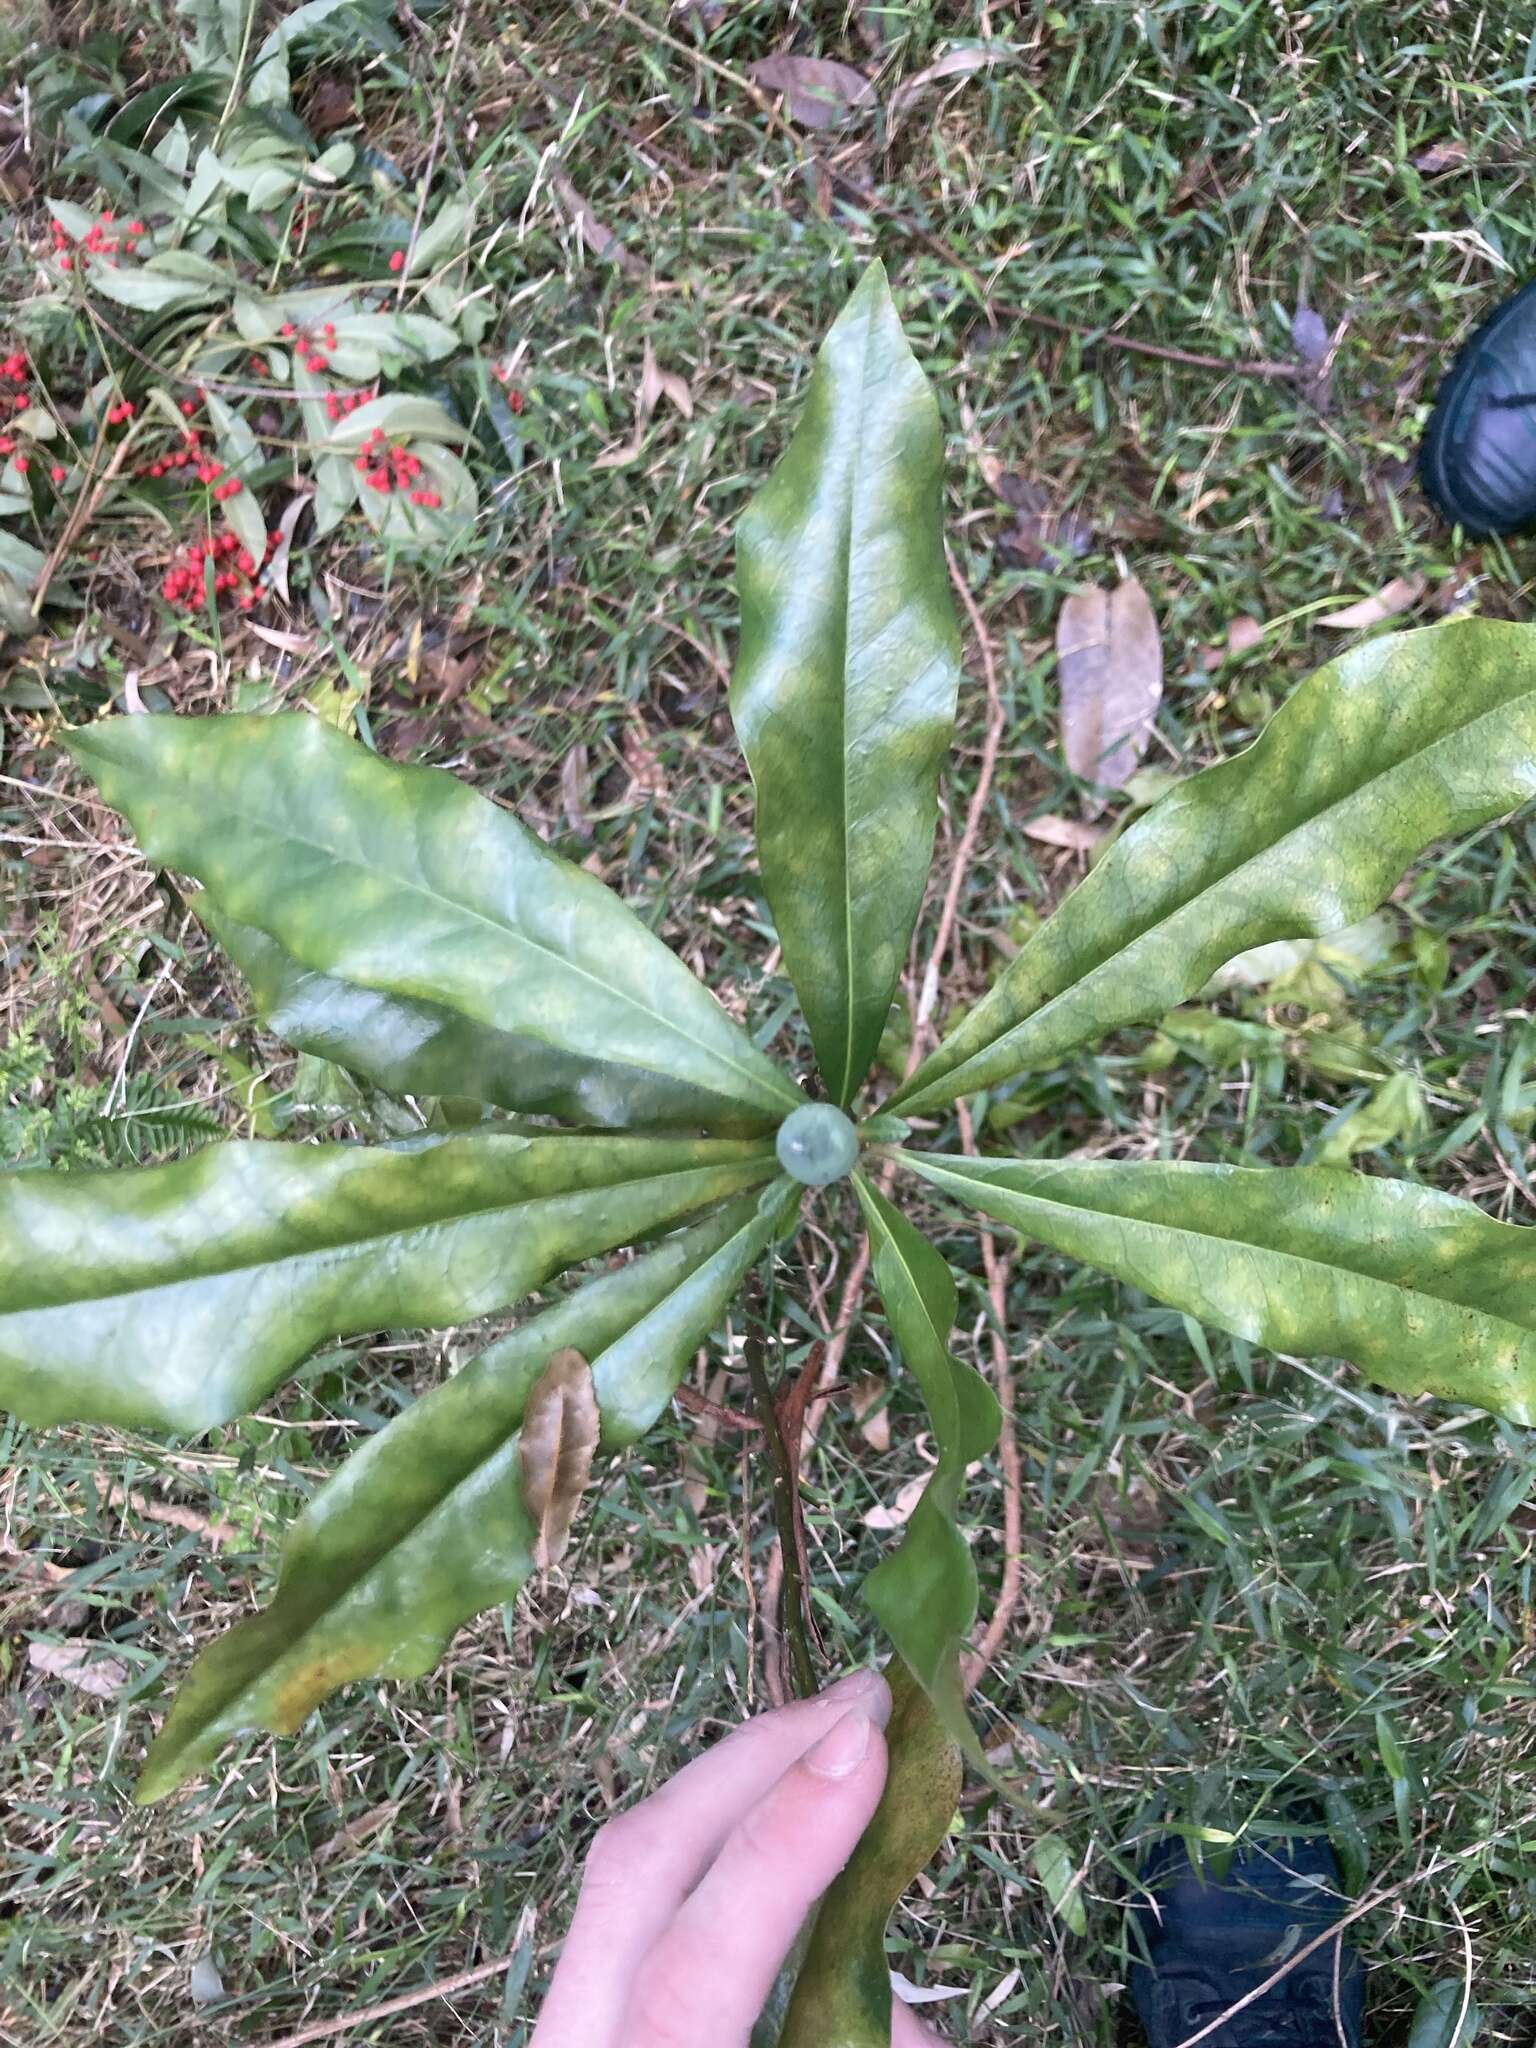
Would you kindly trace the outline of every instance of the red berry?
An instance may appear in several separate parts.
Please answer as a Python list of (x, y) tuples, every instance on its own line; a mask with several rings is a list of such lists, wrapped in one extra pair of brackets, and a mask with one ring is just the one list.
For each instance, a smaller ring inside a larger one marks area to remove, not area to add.
[(290, 321), (283, 323), (280, 329), (280, 334), (282, 338), (292, 338), (297, 332), (295, 325)]
[(365, 454), (360, 454), (354, 459), (353, 468), (360, 473), (368, 473), (372, 467), (370, 457)]
[(386, 471), (379, 469), (369, 473), (367, 479), (368, 484), (374, 489), (381, 492), (388, 492), (391, 487), (391, 481)]
[(179, 409), (183, 416), (190, 417), (196, 412), (196, 401), (190, 398), (184, 398), (179, 405)]
[(405, 252), (396, 249), (389, 258), (388, 266), (391, 271), (397, 273), (403, 270), (405, 262)]
[(328, 368), (328, 360), (323, 354), (313, 353), (308, 358), (307, 366), (311, 371), (320, 372)]
[(50, 467), (50, 481), (56, 485), (65, 480), (67, 473), (66, 468), (62, 465), (56, 464)]
[(59, 258), (59, 265), (62, 270), (67, 271), (72, 270), (72, 258), (70, 254), (64, 253)]
[(136, 219), (128, 223), (126, 231), (130, 236), (142, 236), (146, 231), (145, 224), (140, 220)]
[(24, 454), (19, 454), (14, 457), (14, 466), (18, 473), (26, 473), (29, 467), (29, 457)]

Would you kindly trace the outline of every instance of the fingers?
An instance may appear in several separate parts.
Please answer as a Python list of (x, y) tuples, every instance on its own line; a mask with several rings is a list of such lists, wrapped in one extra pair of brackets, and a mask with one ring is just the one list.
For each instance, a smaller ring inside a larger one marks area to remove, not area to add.
[(530, 2048), (628, 2048), (621, 2027), (637, 1968), (716, 1856), (733, 1826), (810, 1746), (856, 1704), (882, 1725), (890, 1712), (890, 1693), (879, 1673), (861, 1670), (816, 1697), (757, 1717), (743, 1725), (655, 1793), (602, 1828), (588, 1856), (575, 1915)]
[(807, 1911), (843, 1866), (875, 1810), (886, 1773), (884, 1739), (865, 1702), (854, 1706), (741, 1818), (706, 1874), (637, 1970), (623, 2048), (746, 2048), (749, 2034)]
[(943, 2039), (926, 2025), (899, 1999), (893, 1999), (891, 2048), (948, 2048)]

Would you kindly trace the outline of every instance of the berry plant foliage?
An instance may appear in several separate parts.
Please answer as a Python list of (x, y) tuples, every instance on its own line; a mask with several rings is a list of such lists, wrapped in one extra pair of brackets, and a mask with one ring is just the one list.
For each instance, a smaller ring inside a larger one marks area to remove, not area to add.
[[(389, 763), (312, 715), (112, 717), (73, 731), (65, 742), (156, 863), (197, 881), (196, 910), (248, 980), (257, 1012), (279, 1036), (429, 1110), (424, 1132), (398, 1144), (227, 1142), (168, 1165), (0, 1178), (0, 1395), (21, 1419), (199, 1433), (252, 1408), (323, 1341), (394, 1327), (457, 1325), (507, 1307), (585, 1260), (601, 1265), (379, 1430), (316, 1495), (287, 1535), (275, 1597), (197, 1658), (147, 1754), (138, 1797), (157, 1800), (203, 1770), (239, 1731), (290, 1732), (333, 1689), (366, 1676), (426, 1673), (460, 1625), (559, 1556), (597, 1449), (620, 1450), (652, 1425), (738, 1291), (789, 1240), (810, 1191), (849, 1182), (890, 1331), (927, 1404), (939, 1458), (917, 1511), (863, 1593), (896, 1656), (891, 1784), (868, 1837), (824, 1905), (805, 1962), (763, 2039), (860, 2047), (889, 2038), (881, 1932), (891, 1904), (949, 1823), (961, 1750), (987, 1769), (964, 1709), (958, 1652), (976, 1616), (977, 1576), (956, 1519), (965, 1471), (992, 1446), (999, 1418), (989, 1387), (948, 1349), (957, 1293), (948, 1267), (893, 1199), (905, 1178), (1258, 1346), (1348, 1359), (1382, 1385), (1536, 1421), (1536, 1237), (1431, 1188), (1346, 1170), (946, 1152), (953, 1105), (1184, 1003), (1245, 948), (1340, 930), (1374, 910), (1425, 846), (1511, 812), (1536, 794), (1536, 629), (1468, 619), (1372, 640), (1310, 676), (1247, 751), (1177, 784), (1121, 834), (984, 996), (884, 1102), (865, 1092), (924, 894), (961, 663), (940, 527), (942, 434), (879, 265), (871, 265), (825, 340), (795, 437), (740, 524), (741, 647), (730, 704), (754, 781), (762, 881), (816, 1055), (815, 1077), (784, 1073), (616, 895), (444, 771)], [(417, 473), (376, 440), (366, 404), (355, 415), (366, 489), (410, 494)]]

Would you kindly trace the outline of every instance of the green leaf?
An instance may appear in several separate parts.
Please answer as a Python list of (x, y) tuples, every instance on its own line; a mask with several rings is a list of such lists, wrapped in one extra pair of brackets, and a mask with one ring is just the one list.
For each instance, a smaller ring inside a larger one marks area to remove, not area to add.
[(961, 1783), (961, 1757), (919, 1684), (899, 1659), (887, 1669), (894, 1707), (886, 1732), (890, 1768), (877, 1810), (845, 1868), (823, 1897), (804, 1962), (790, 2002), (779, 2048), (890, 2048), (892, 1991), (883, 1935), (890, 1914), (912, 1880), (934, 1855), (953, 1821)]
[(407, 275), (418, 276), (431, 272), (443, 262), (462, 253), (474, 218), (476, 198), (472, 192), (464, 191), (447, 198), (434, 217), (417, 238), (414, 247), (407, 252)]
[(388, 354), (400, 355), (408, 360), (435, 361), (452, 354), (460, 345), (458, 335), (450, 325), (424, 315), (401, 312), (347, 314), (333, 321), (338, 342), (353, 342), (367, 344)]
[(267, 527), (257, 499), (243, 481), (260, 462), (260, 452), (255, 433), (243, 416), (233, 411), (215, 392), (208, 391), (205, 402), (220, 458), (233, 475), (242, 479), (242, 489), (222, 502), (223, 516), (258, 566), (264, 560)]
[(1460, 1979), (1442, 1981), (1425, 1992), (1417, 2004), (1408, 2041), (1408, 2048), (1470, 2048), (1481, 2027), (1481, 2012), (1466, 1983)]
[(903, 1153), (903, 1163), (932, 1184), (1047, 1245), (1088, 1262), (1209, 1324), (1282, 1354), (1345, 1357), (1376, 1382), (1411, 1396), (1427, 1392), (1486, 1408), (1527, 1426), (1536, 1421), (1536, 1231), (1490, 1219), (1472, 1205), (1426, 1187), (1320, 1167), (1273, 1169), (1165, 1162), (993, 1161)]
[(683, 1216), (767, 1180), (776, 1168), (771, 1148), (735, 1140), (539, 1137), (479, 1132), (382, 1148), (233, 1141), (168, 1164), (112, 1173), (0, 1175), (0, 1403), (34, 1426), (78, 1419), (186, 1432), (204, 1430), (250, 1407), (323, 1340), (381, 1328), (448, 1325), (507, 1305), (571, 1263), (656, 1231)]
[(928, 1695), (950, 1737), (985, 1764), (965, 1710), (959, 1652), (977, 1614), (977, 1580), (973, 1557), (955, 1521), (967, 1465), (986, 1455), (997, 1439), (1000, 1416), (995, 1396), (975, 1371), (950, 1356), (948, 1343), (956, 1308), (955, 1283), (943, 1258), (863, 1175), (855, 1173), (852, 1181), (869, 1233), (873, 1271), (882, 1302), (905, 1364), (919, 1382), (933, 1428), (938, 1462), (894, 1552), (873, 1569), (862, 1589), (864, 1600)]
[(268, 933), (299, 966), (390, 996), (439, 1008), (526, 1044), (526, 1085), (516, 1106), (594, 1122), (641, 1122), (736, 1130), (766, 1129), (799, 1104), (799, 1093), (664, 945), (597, 879), (555, 857), (511, 815), (438, 769), (391, 765), (310, 715), (124, 718), (76, 730), (68, 743), (111, 803), (126, 812), (151, 860), (196, 875), (210, 891), (214, 910)]
[(111, 268), (101, 263), (93, 263), (86, 274), (91, 290), (128, 309), (141, 312), (158, 312), (192, 304), (209, 296), (210, 289), (206, 284), (154, 274), (145, 269)]
[(1536, 627), (1468, 618), (1379, 639), (1351, 650), (1304, 681), (1251, 749), (1179, 784), (1121, 836), (1050, 920), (1025, 944), (991, 991), (890, 1099), (903, 1115), (925, 1113), (1130, 1024), (1158, 1017), (1199, 991), (1222, 964), (1248, 947), (1344, 929), (1375, 909), (1422, 848), (1507, 813), (1536, 794)]
[(345, 10), (358, 10), (360, 0), (304, 0), (286, 14), (258, 48), (246, 85), (245, 98), (249, 106), (268, 105), (287, 106), (292, 94), (287, 50), (297, 41), (320, 27), (332, 16)]
[(382, 429), (388, 437), (403, 442), (415, 440), (463, 441), (468, 433), (434, 400), (398, 392), (370, 400), (331, 428), (323, 442), (328, 452), (356, 455), (376, 429)]
[(937, 779), (953, 720), (960, 657), (941, 532), (942, 433), (932, 390), (909, 351), (880, 263), (872, 263), (823, 344), (795, 438), (737, 529), (742, 642), (731, 691), (731, 710), (756, 788), (758, 846), (766, 893), (830, 1096), (846, 1107), (875, 1056), (923, 892), (935, 831)]
[(745, 1197), (623, 1267), (593, 1279), (489, 1348), (370, 1438), (317, 1493), (287, 1534), (277, 1594), (269, 1607), (237, 1625), (198, 1657), (148, 1758), (135, 1795), (141, 1803), (159, 1798), (208, 1765), (229, 1738), (253, 1727), (287, 1734), (338, 1685), (367, 1676), (415, 1678), (433, 1668), (460, 1626), (485, 1608), (512, 1599), (532, 1568), (532, 1531), (519, 1482), (520, 1426), (526, 1399), (552, 1354), (571, 1348), (590, 1360), (608, 1448), (619, 1447), (650, 1427), (774, 1231), (783, 1191)]
[(1059, 1835), (1048, 1833), (1034, 1841), (1031, 1853), (1036, 1872), (1046, 1892), (1053, 1910), (1070, 1932), (1083, 1937), (1087, 1931), (1087, 1916), (1080, 1889), (1075, 1882), (1077, 1872), (1068, 1845)]

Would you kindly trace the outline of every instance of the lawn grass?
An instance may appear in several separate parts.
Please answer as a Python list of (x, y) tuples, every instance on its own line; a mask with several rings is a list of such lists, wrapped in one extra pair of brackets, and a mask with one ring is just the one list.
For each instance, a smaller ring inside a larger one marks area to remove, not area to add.
[[(356, 96), (357, 133), (405, 171), (483, 188), (469, 288), (486, 292), (526, 397), (473, 553), (433, 578), (342, 553), (295, 571), (293, 622), (308, 651), (158, 639), (131, 526), (115, 532), (84, 618), (5, 649), (0, 1117), (10, 1160), (122, 1161), (287, 1115), (304, 1086), (108, 814), (67, 777), (50, 733), (117, 697), (138, 657), (95, 613), (154, 649), (136, 684), (179, 710), (224, 707), (256, 679), (298, 703), (350, 662), (378, 746), (447, 763), (609, 879), (795, 1060), (750, 849), (750, 793), (724, 710), (734, 633), (730, 527), (794, 422), (814, 346), (868, 255), (881, 253), (947, 423), (950, 544), (995, 648), (1007, 737), (959, 917), (965, 964), (943, 1007), (969, 1000), (1082, 864), (1024, 833), (1037, 813), (1080, 814), (1057, 744), (1052, 623), (1073, 582), (1134, 571), (1157, 606), (1169, 684), (1148, 764), (1177, 773), (1236, 748), (1343, 637), (1319, 616), (1396, 578), (1424, 579), (1419, 619), (1459, 604), (1528, 616), (1531, 545), (1459, 545), (1426, 512), (1409, 468), (1440, 365), (1485, 309), (1536, 269), (1536, 63), (1525, 9), (1247, 4), (1002, 8), (621, 6), (438, 14), (393, 53), (327, 60)], [(356, 2042), (522, 2044), (592, 1828), (764, 1699), (753, 1608), (773, 1534), (763, 1474), (678, 1412), (606, 1478), (566, 1572), (466, 1632), (431, 1679), (344, 1692), (287, 1741), (243, 1744), (209, 1783), (143, 1814), (125, 1804), (149, 1724), (193, 1652), (272, 1588), (279, 1530), (343, 1451), (477, 1346), (473, 1336), (403, 1334), (323, 1355), (253, 1417), (184, 1448), (85, 1428), (0, 1435), (0, 1778), (8, 1916), (0, 1930), (0, 2039), (10, 2044), (261, 2042), (510, 1953), (508, 1973), (353, 2033)], [(1024, 1476), (1024, 1600), (976, 1708), (1079, 1870), (1085, 1933), (1054, 1915), (1031, 1862), (1037, 1826), (980, 1799), (893, 1924), (893, 1966), (961, 1994), (932, 2009), (958, 2040), (1087, 2044), (1126, 2040), (1121, 1890), (1152, 1827), (1272, 1829), (1298, 1799), (1326, 1800), (1378, 1905), (1360, 1921), (1377, 2048), (1403, 2043), (1417, 1991), (1471, 1963), (1490, 2041), (1536, 2041), (1536, 1435), (1445, 1404), (1381, 1397), (1353, 1374), (1258, 1356), (1028, 1245), (1008, 1260), (1009, 1339)], [(1421, 863), (1392, 906), (1400, 941), (1331, 1019), (1424, 1083), (1430, 1122), (1362, 1163), (1432, 1181), (1528, 1224), (1535, 837), (1524, 819)], [(1151, 1154), (1174, 1132), (1193, 1157), (1295, 1162), (1363, 1092), (1301, 1055), (1228, 1068), (1146, 1063), (1139, 1032), (977, 1109), (991, 1145)], [(891, 1540), (861, 1520), (918, 1471), (919, 1404), (896, 1375), (887, 1451), (834, 1408), (805, 1471), (816, 1609), (835, 1663), (870, 1647), (856, 1586)], [(808, 136), (745, 88), (745, 67), (790, 43), (868, 67), (887, 110)], [(1336, 337), (1326, 390), (1096, 345), (1101, 330), (1236, 364), (1285, 358), (1302, 298)], [(1081, 560), (1023, 561), (1001, 478), (1021, 478), (1092, 532)], [(28, 1644), (85, 1635), (127, 1668), (123, 1690), (102, 1702), (29, 1668)], [(918, 1203), (961, 1279), (961, 1352), (986, 1366), (989, 1314), (973, 1229)], [(939, 881), (975, 782), (984, 708), (974, 658), (940, 821)], [(1006, 42), (1007, 61), (893, 98), (956, 38)], [(1001, 1572), (997, 1470), (970, 1490), (985, 1608)], [(18, 81), (107, 16), (82, 9), (16, 39)], [(645, 346), (692, 398), (634, 421)], [(177, 68), (171, 26), (148, 20), (124, 62), (130, 76)], [(847, 1377), (886, 1373), (885, 1330), (874, 1313), (849, 1345)], [(1411, 929), (1449, 942), (1443, 986), (1409, 946)], [(194, 2005), (191, 1966), (211, 1952), (226, 1996)], [(833, 1238), (803, 1239), (835, 1301)], [(1239, 615), (1261, 622), (1259, 645), (1225, 657)], [(14, 239), (0, 273), (19, 296), (30, 264)], [(698, 1368), (739, 1370), (739, 1329)], [(787, 1357), (809, 1340), (805, 1308), (783, 1323)]]

